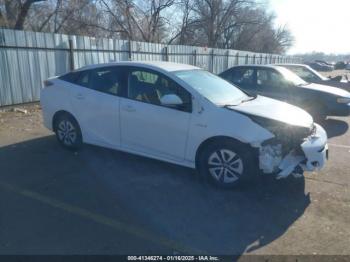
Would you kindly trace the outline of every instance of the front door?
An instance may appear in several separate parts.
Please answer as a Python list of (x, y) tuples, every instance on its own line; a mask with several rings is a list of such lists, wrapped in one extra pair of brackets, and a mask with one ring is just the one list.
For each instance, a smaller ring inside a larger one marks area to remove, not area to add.
[[(120, 105), (121, 141), (122, 146), (126, 149), (155, 156), (179, 161), (184, 160), (189, 126), (191, 118), (192, 106), (190, 93), (184, 89), (174, 81), (164, 75), (154, 71), (142, 68), (130, 67), (128, 74), (128, 85), (123, 98), (121, 98)], [(175, 93), (183, 101), (183, 105), (176, 107), (170, 107), (162, 105), (160, 101), (162, 96)]]
[(279, 100), (287, 102), (292, 99), (290, 92), (290, 86), (280, 73), (275, 70), (271, 68), (256, 68), (256, 90), (259, 95), (270, 97)]

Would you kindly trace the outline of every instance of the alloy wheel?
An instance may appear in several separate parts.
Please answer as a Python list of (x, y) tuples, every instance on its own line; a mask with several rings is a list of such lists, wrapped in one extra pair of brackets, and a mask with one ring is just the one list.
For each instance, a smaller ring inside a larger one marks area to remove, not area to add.
[(209, 172), (214, 179), (220, 182), (227, 183), (232, 183), (236, 181), (240, 178), (243, 173), (243, 162), (241, 158), (236, 153), (231, 150), (226, 149), (222, 149), (214, 152), (209, 156), (208, 161), (208, 168)]
[(68, 120), (63, 120), (58, 124), (57, 129), (57, 134), (59, 139), (64, 145), (69, 146), (73, 145), (76, 141), (77, 137), (77, 132), (73, 124)]

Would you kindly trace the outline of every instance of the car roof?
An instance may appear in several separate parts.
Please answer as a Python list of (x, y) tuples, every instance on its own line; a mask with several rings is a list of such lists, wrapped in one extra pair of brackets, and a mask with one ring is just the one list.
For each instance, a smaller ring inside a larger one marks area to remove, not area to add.
[(96, 64), (85, 66), (76, 70), (77, 71), (78, 71), (97, 68), (111, 66), (138, 66), (153, 69), (160, 69), (164, 71), (170, 72), (186, 70), (197, 70), (201, 68), (190, 65), (177, 63), (160, 61), (122, 61), (120, 62), (112, 62), (100, 64)]
[(308, 65), (304, 64), (291, 64), (285, 63), (287, 64), (275, 64), (278, 66), (295, 66), (308, 67)]
[(223, 73), (232, 69), (239, 68), (249, 67), (256, 68), (268, 68), (275, 69), (283, 66), (280, 66), (273, 64), (257, 65), (259, 64), (247, 64), (245, 65), (238, 65), (231, 67), (226, 70), (221, 73)]

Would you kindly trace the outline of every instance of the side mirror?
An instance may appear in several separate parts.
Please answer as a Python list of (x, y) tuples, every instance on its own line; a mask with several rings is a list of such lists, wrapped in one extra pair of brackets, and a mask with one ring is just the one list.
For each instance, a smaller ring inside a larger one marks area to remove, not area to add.
[(165, 106), (174, 106), (172, 107), (178, 106), (183, 104), (183, 102), (180, 97), (174, 94), (169, 94), (162, 96), (160, 99), (161, 104)]

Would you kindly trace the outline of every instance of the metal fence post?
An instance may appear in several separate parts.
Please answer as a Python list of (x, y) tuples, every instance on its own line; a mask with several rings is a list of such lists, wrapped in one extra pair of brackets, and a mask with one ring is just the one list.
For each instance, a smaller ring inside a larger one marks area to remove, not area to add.
[(226, 60), (227, 58), (226, 64), (226, 68), (224, 69), (228, 69), (229, 67), (229, 62), (230, 52), (228, 49), (226, 52)]
[(196, 66), (197, 64), (197, 50), (195, 50), (197, 49), (193, 50), (193, 55), (192, 53), (193, 57), (193, 65)]
[(130, 39), (128, 42), (128, 56), (130, 62), (132, 59), (132, 44)]
[(248, 53), (245, 57), (245, 64), (248, 64), (249, 57)]
[(211, 61), (210, 68), (211, 66), (210, 71), (211, 72), (213, 73), (214, 71), (214, 58), (215, 54), (214, 53), (214, 49), (212, 49), (210, 56)]
[(73, 43), (72, 39), (70, 39), (68, 40), (69, 46), (69, 63), (70, 69), (72, 72), (75, 68), (74, 63), (74, 58)]
[(239, 52), (236, 53), (235, 61), (235, 65), (238, 65), (239, 63)]
[(165, 48), (164, 46), (165, 60), (165, 61), (169, 61), (168, 49), (167, 45)]

